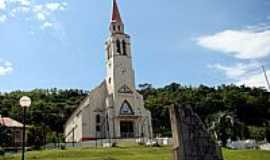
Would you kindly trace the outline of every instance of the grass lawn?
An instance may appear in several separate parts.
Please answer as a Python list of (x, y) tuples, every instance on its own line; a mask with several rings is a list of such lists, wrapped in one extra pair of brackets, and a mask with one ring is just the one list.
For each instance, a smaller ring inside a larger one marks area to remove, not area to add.
[(251, 150), (230, 150), (224, 149), (226, 150), (223, 150), (224, 159), (227, 160), (270, 160), (270, 151)]
[[(141, 147), (135, 146), (129, 146), (127, 147), (122, 147), (110, 149), (100, 149), (86, 148), (76, 149), (56, 150), (52, 150), (38, 151), (28, 152), (26, 156), (27, 156), (27, 160), (171, 160), (171, 152), (169, 147), (153, 148), (147, 148), (140, 146)], [(223, 150), (225, 160), (270, 160), (270, 152), (265, 151), (249, 150), (235, 151), (237, 150), (227, 150)], [(10, 157), (0, 158), (0, 160), (20, 160), (21, 158), (19, 153), (18, 155)]]

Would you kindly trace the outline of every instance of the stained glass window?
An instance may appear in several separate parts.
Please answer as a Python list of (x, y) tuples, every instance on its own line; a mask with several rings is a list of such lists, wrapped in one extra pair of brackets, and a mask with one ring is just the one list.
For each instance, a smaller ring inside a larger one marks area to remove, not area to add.
[(131, 107), (128, 102), (125, 101), (122, 105), (122, 106), (120, 110), (120, 114), (123, 115), (133, 115), (134, 114)]

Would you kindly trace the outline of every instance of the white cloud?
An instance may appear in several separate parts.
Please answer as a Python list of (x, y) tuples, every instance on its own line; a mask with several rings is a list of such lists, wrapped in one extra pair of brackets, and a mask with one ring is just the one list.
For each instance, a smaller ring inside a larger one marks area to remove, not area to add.
[(62, 2), (64, 3), (57, 3), (53, 2), (55, 3), (48, 3), (46, 4), (46, 8), (51, 11), (53, 11), (62, 10), (62, 11), (66, 8), (67, 4), (68, 3)]
[(52, 3), (48, 3), (36, 5), (33, 6), (33, 12), (38, 13), (42, 12), (43, 13), (47, 15), (49, 15), (54, 12), (60, 11), (64, 11), (67, 6), (67, 3), (65, 2), (50, 2)]
[(10, 67), (14, 64), (10, 63), (12, 62), (6, 61), (4, 63), (5, 66)]
[[(249, 26), (244, 29), (238, 30), (225, 30), (221, 32), (210, 35), (203, 36), (196, 38), (197, 44), (205, 48), (226, 54), (235, 58), (239, 60), (238, 64), (228, 66), (220, 64), (210, 65), (208, 67), (222, 72), (226, 77), (229, 80), (238, 85), (244, 85), (252, 87), (263, 87), (267, 88), (265, 77), (260, 64), (254, 61), (265, 59), (270, 56), (270, 25), (266, 23), (261, 23), (255, 26)], [(267, 74), (270, 75), (270, 70), (267, 70)]]
[[(26, 6), (30, 6), (32, 2), (30, 1), (32, 0), (17, 0), (17, 2), (21, 3), (21, 5)], [(16, 1), (16, 0), (15, 0), (15, 1)]]
[(40, 12), (41, 13), (37, 13), (37, 15), (36, 15), (38, 20), (42, 21), (46, 20), (46, 18), (44, 14)]
[(45, 3), (38, 3), (38, 5), (35, 1), (29, 0), (0, 0), (0, 10), (3, 10), (6, 16), (2, 17), (2, 21), (0, 18), (0, 22), (6, 22), (5, 21), (9, 18), (11, 17), (15, 17), (18, 15), (23, 15), (23, 18), (24, 16), (26, 20), (32, 19), (30, 20), (35, 20), (39, 22), (41, 29), (44, 29), (44, 26), (49, 26), (51, 23), (50, 27), (57, 22), (55, 18), (55, 14), (59, 12), (61, 12), (65, 10), (67, 6), (67, 2), (53, 2), (53, 1)]
[[(269, 90), (269, 88), (267, 86), (266, 80), (264, 74), (265, 73), (257, 73), (259, 74), (255, 74), (250, 76), (246, 79), (241, 80), (236, 83), (238, 85), (243, 85), (243, 84), (247, 86), (254, 87), (263, 87)], [(268, 78), (270, 75), (270, 70), (268, 70), (267, 72)]]
[(6, 8), (6, 4), (5, 0), (0, 0), (0, 10), (4, 10)]
[(42, 26), (40, 27), (43, 29), (50, 28), (54, 26), (52, 23), (48, 22), (44, 22)]
[(26, 6), (30, 6), (32, 2), (32, 0), (6, 0), (7, 3), (12, 3), (21, 5)]
[(227, 66), (219, 64), (209, 65), (209, 68), (216, 69), (220, 71), (224, 72), (227, 78), (234, 80), (237, 80), (248, 77), (251, 74), (256, 74), (261, 71), (260, 66), (258, 63), (254, 62), (246, 64), (243, 63), (239, 63), (232, 66)]
[(31, 8), (27, 7), (22, 7), (24, 6), (20, 7), (14, 8), (10, 11), (10, 15), (13, 17), (17, 16), (15, 15), (17, 14), (21, 14), (19, 13), (25, 14), (30, 12), (31, 10)]
[(4, 23), (7, 19), (7, 16), (5, 15), (1, 15), (0, 18), (0, 23)]
[[(222, 72), (228, 79), (233, 81), (235, 84), (240, 85), (244, 85), (252, 87), (263, 87), (267, 88), (265, 77), (261, 67), (258, 63), (254, 62), (253, 62), (245, 64), (246, 63), (240, 63), (230, 66), (225, 66), (220, 64), (210, 65), (209, 64), (209, 68), (215, 69)], [(269, 76), (270, 74), (270, 70), (268, 70), (267, 72)]]
[(42, 11), (43, 9), (43, 5), (36, 5), (34, 6), (33, 7), (33, 12), (37, 13)]
[(13, 67), (12, 63), (8, 61), (3, 61), (5, 60), (0, 59), (0, 76), (5, 76), (9, 74), (14, 70)]
[(251, 27), (247, 29), (241, 30), (226, 30), (212, 35), (202, 36), (198, 38), (197, 37), (197, 42), (200, 46), (213, 50), (225, 53), (236, 58), (243, 59), (258, 59), (266, 57), (270, 55), (270, 33), (269, 24), (268, 26), (264, 26), (264, 28), (262, 28), (262, 26)]
[(36, 16), (37, 18), (41, 23), (41, 29), (50, 28), (54, 27), (55, 22), (50, 18), (53, 13), (60, 11), (64, 11), (67, 5), (67, 3), (65, 2), (53, 2), (49, 3), (36, 5), (33, 6), (33, 12)]

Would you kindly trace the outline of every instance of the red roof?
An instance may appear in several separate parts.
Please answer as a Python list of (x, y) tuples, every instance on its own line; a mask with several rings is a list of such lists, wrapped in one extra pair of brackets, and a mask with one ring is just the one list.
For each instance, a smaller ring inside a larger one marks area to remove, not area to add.
[(122, 24), (122, 21), (120, 13), (118, 8), (117, 1), (115, 0), (113, 0), (113, 10), (112, 17), (112, 21), (117, 22), (121, 22)]
[(3, 117), (1, 118), (0, 116), (0, 125), (7, 126), (5, 127), (10, 127), (11, 128), (12, 127), (19, 128), (23, 127), (23, 124), (19, 122), (8, 117)]

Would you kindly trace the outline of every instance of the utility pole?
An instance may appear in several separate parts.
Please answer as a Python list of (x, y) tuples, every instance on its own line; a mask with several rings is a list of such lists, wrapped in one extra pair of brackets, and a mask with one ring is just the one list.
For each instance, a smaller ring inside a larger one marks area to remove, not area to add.
[(264, 74), (267, 85), (267, 86), (270, 91), (270, 83), (268, 78), (267, 73), (263, 64), (262, 67)]

